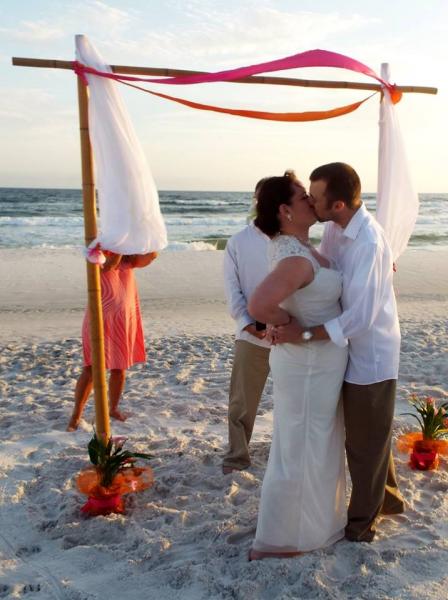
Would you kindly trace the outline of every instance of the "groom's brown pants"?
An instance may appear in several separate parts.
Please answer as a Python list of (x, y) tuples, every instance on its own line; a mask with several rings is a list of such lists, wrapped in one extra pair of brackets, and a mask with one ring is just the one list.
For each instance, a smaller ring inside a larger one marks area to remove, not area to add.
[(346, 435), (346, 451), (349, 470), (352, 482), (352, 492), (348, 510), (348, 523), (346, 529), (346, 538), (353, 541), (372, 541), (375, 534), (375, 521), (379, 513), (386, 514), (398, 514), (404, 511), (404, 503), (398, 488), (391, 448), (392, 428), (395, 400), (396, 380), (389, 380), (369, 385), (360, 385), (344, 382), (343, 387), (343, 398)]

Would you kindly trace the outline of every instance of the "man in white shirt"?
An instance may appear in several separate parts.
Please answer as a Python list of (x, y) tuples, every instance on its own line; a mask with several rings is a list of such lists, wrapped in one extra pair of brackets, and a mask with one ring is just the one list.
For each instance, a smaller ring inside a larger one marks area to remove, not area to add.
[(354, 541), (372, 541), (375, 534), (375, 520), (379, 514), (397, 514), (403, 512), (404, 504), (397, 485), (391, 449), (392, 426), (399, 361), (400, 333), (396, 303), (393, 287), (393, 264), (391, 251), (382, 228), (368, 212), (361, 200), (361, 185), (358, 175), (350, 166), (343, 163), (330, 163), (314, 170), (310, 177), (310, 201), (320, 222), (327, 222), (319, 251), (330, 260), (332, 267), (341, 271), (343, 276), (342, 315), (328, 322), (305, 330), (296, 322), (277, 329), (277, 342), (311, 343), (316, 340), (330, 339), (339, 346), (349, 345), (349, 360), (343, 388), (347, 459), (352, 482), (352, 493), (348, 510), (347, 539)]
[[(258, 330), (253, 318), (249, 314), (247, 308), (248, 301), (255, 289), (268, 274), (267, 246), (269, 238), (258, 229), (251, 220), (246, 227), (228, 240), (225, 251), (224, 262), (224, 275), (225, 291), (230, 313), (236, 323), (235, 346), (229, 394), (229, 448), (223, 459), (223, 474), (247, 468), (251, 464), (248, 446), (252, 433), (259, 403), (269, 371), (269, 344), (265, 339), (265, 330)], [(255, 196), (262, 183), (262, 179), (256, 186)]]

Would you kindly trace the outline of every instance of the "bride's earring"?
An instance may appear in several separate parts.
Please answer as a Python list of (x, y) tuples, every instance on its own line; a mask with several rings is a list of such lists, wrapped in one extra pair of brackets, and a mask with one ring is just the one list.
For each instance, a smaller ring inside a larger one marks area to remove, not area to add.
[(286, 217), (290, 223), (292, 220), (292, 216), (289, 212), (286, 216)]

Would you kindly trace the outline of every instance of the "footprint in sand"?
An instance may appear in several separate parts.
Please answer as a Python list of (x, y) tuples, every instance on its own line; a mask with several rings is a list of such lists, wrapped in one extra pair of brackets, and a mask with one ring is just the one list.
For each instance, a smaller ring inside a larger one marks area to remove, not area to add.
[(191, 387), (191, 391), (195, 393), (199, 393), (203, 391), (205, 384), (204, 379), (200, 377), (199, 377), (194, 380), (194, 381)]
[(438, 508), (444, 501), (444, 494), (439, 492), (444, 492), (445, 490), (439, 488), (435, 482), (431, 482), (429, 489), (421, 490), (420, 497), (416, 503), (421, 506), (429, 507), (434, 508)]
[(381, 559), (387, 563), (390, 564), (392, 563), (396, 563), (403, 555), (403, 550), (401, 550), (393, 548), (394, 549), (387, 549), (383, 551), (380, 552)]
[(37, 545), (33, 545), (29, 546), (25, 546), (19, 547), (17, 551), (16, 550), (16, 555), (22, 558), (23, 557), (28, 557), (41, 552), (41, 547)]
[(25, 584), (22, 588), (21, 592), (22, 594), (26, 594), (32, 592), (40, 592), (41, 590), (41, 585), (38, 583), (34, 583), (36, 584)]
[(234, 506), (238, 506), (242, 504), (247, 500), (248, 496), (247, 492), (241, 490), (239, 485), (237, 483), (233, 482), (230, 488), (229, 492), (227, 496), (228, 498)]
[(186, 385), (188, 382), (190, 378), (191, 370), (192, 372), (193, 368), (194, 367), (189, 366), (182, 368), (175, 376), (175, 378), (178, 382)]
[(12, 591), (12, 587), (6, 584), (0, 584), (0, 598), (4, 598), (8, 596), (9, 596)]
[(227, 536), (226, 541), (229, 544), (236, 544), (240, 543), (245, 540), (249, 537), (254, 537), (256, 530), (256, 526), (241, 528), (233, 532)]
[(221, 475), (217, 477), (208, 477), (204, 480), (204, 484), (208, 489), (215, 490), (221, 490), (224, 486), (225, 484)]
[[(220, 464), (220, 459), (216, 457), (216, 454), (205, 454), (202, 458), (202, 464), (206, 466), (212, 466), (218, 468), (219, 462)], [(214, 449), (215, 453), (218, 450)], [(222, 487), (222, 485), (219, 486)]]
[(431, 531), (425, 530), (420, 530), (406, 535), (401, 536), (400, 541), (401, 544), (404, 544), (414, 548), (418, 548), (425, 547), (429, 545), (441, 537)]

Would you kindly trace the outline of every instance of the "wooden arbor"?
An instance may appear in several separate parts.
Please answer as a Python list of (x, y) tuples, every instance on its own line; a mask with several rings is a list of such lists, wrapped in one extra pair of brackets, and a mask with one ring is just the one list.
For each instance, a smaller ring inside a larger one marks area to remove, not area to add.
[[(97, 434), (107, 440), (110, 438), (110, 424), (107, 394), (106, 373), (104, 350), (104, 336), (99, 265), (87, 262), (87, 282), (90, 317), (92, 357), (92, 366)], [(90, 141), (88, 119), (88, 89), (78, 77), (78, 94), (81, 153), (85, 240), (87, 247), (97, 236), (97, 226), (94, 176), (92, 151)], [(378, 83), (314, 80), (266, 76), (251, 76), (231, 81), (231, 83), (263, 84), (336, 89), (351, 89), (377, 91), (382, 92), (382, 86)], [(110, 65), (114, 73), (171, 77), (188, 75), (203, 74), (199, 71), (117, 65)], [(74, 61), (53, 60), (13, 57), (12, 64), (16, 66), (74, 70)], [(396, 91), (409, 93), (437, 94), (437, 88), (416, 86), (396, 86)]]

